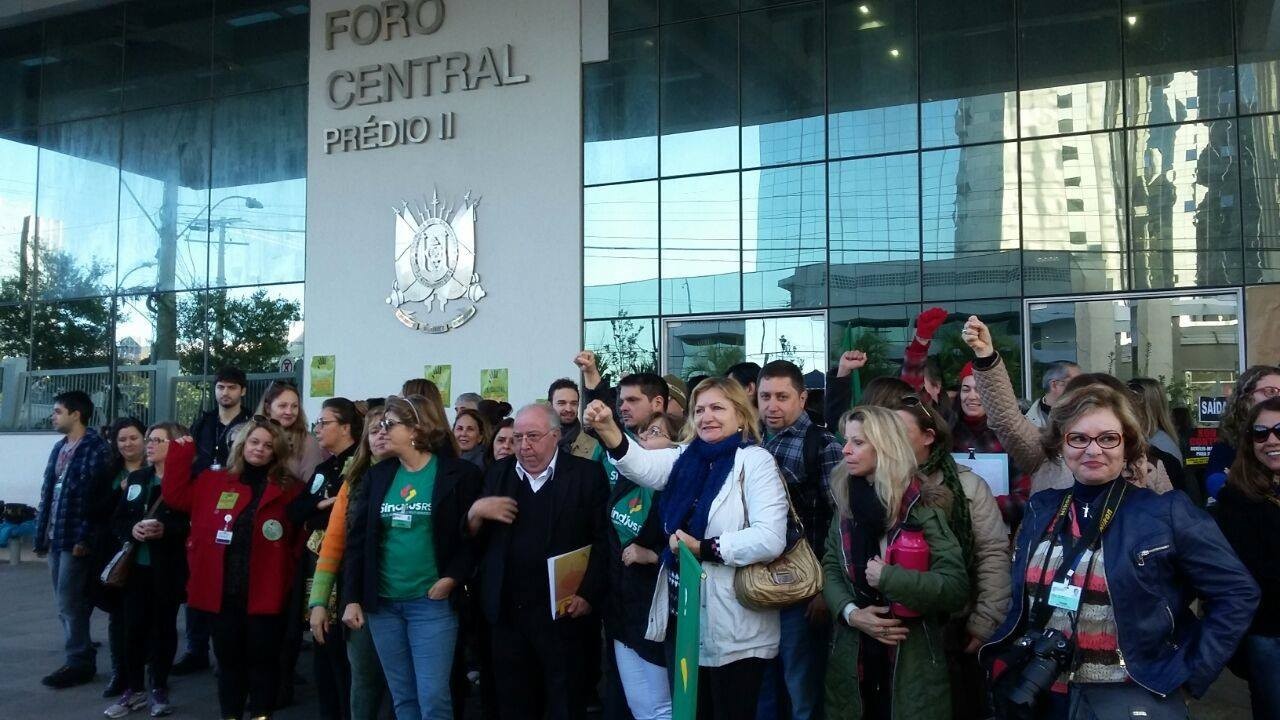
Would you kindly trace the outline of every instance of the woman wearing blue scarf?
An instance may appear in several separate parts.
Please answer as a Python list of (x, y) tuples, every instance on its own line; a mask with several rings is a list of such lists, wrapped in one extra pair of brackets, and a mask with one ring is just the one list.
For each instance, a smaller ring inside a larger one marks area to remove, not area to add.
[[(702, 562), (704, 571), (700, 625), (699, 719), (726, 720), (755, 716), (759, 689), (767, 660), (777, 656), (780, 631), (777, 611), (758, 611), (746, 608), (736, 599), (733, 584), (736, 568), (776, 559), (784, 550), (788, 507), (782, 479), (771, 454), (759, 446), (758, 418), (741, 385), (729, 378), (709, 378), (695, 387), (690, 401), (693, 437), (686, 445), (651, 451), (627, 440), (612, 419), (611, 408), (596, 400), (584, 414), (621, 472), (638, 485), (662, 491), (659, 513), (672, 547), (682, 540)], [(668, 619), (675, 607), (671, 597), (676, 581), (676, 558), (669, 548), (662, 556), (663, 569), (655, 589), (646, 638), (659, 642), (668, 638)]]

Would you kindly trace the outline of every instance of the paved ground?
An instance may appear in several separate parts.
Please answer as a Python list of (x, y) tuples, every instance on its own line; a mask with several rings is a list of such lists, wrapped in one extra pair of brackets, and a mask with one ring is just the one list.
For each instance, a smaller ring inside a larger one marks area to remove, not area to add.
[[(99, 682), (63, 691), (49, 690), (39, 683), (40, 678), (61, 664), (61, 631), (57, 621), (47, 569), (44, 563), (28, 556), (28, 561), (16, 566), (8, 565), (6, 552), (0, 556), (7, 560), (0, 567), (0, 602), (5, 609), (0, 615), (0, 699), (0, 720), (64, 720), (102, 718), (101, 712), (110, 703), (101, 698), (109, 662), (105, 647), (99, 651)], [(174, 718), (212, 720), (218, 717), (214, 678), (210, 672), (172, 679), (171, 698), (175, 706)], [(1204, 701), (1194, 704), (1192, 715), (1197, 720), (1242, 720), (1250, 716), (1247, 688), (1226, 671)], [(277, 720), (297, 720), (317, 718), (313, 689), (308, 683), (297, 688), (298, 704), (275, 714)], [(93, 638), (106, 643), (105, 615), (96, 611), (93, 620)], [(305, 675), (310, 675), (311, 658), (305, 651), (298, 666)], [(146, 718), (145, 713), (133, 713), (132, 718)]]

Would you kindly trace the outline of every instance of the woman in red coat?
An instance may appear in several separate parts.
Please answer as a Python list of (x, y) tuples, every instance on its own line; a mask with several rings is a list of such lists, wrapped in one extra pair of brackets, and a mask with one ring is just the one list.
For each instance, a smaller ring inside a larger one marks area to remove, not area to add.
[(193, 479), (190, 471), (196, 450), (191, 438), (180, 438), (171, 445), (162, 484), (163, 499), (170, 508), (191, 514), (191, 531), (186, 545), (189, 566), (188, 605), (213, 615), (212, 638), (219, 669), (218, 690), (222, 718), (241, 718), (246, 708), (252, 718), (268, 717), (274, 707), (285, 624), (285, 607), (303, 540), (301, 528), (289, 521), (286, 508), (301, 490), (301, 484), (287, 472), (290, 443), (278, 424), (259, 415), (247, 422), (232, 448), (227, 469), (207, 469)]

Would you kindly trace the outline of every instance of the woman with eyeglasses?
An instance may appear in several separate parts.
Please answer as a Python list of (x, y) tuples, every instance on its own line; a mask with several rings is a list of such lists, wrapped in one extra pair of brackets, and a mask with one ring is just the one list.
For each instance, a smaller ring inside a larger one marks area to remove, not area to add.
[(1280, 397), (1280, 366), (1256, 365), (1248, 368), (1238, 377), (1223, 413), (1219, 429), (1219, 438), (1212, 447), (1205, 472), (1205, 489), (1207, 496), (1216, 497), (1227, 481), (1228, 469), (1233, 466), (1239, 448), (1235, 443), (1249, 431), (1245, 421), (1253, 405), (1271, 398)]
[(1243, 450), (1237, 454), (1227, 481), (1217, 497), (1216, 519), (1226, 538), (1261, 588), (1261, 603), (1244, 640), (1238, 657), (1249, 685), (1254, 720), (1273, 720), (1280, 717), (1280, 535), (1276, 531), (1280, 526), (1280, 400), (1279, 396), (1255, 402), (1245, 418), (1242, 435), (1235, 440), (1235, 447)]
[[(1201, 697), (1214, 681), (1240, 641), (1257, 606), (1259, 590), (1211, 518), (1180, 492), (1158, 493), (1125, 481), (1133, 466), (1145, 459), (1146, 438), (1126, 391), (1095, 383), (1069, 389), (1053, 406), (1043, 438), (1045, 454), (1063, 458), (1075, 481), (1070, 488), (1041, 491), (1032, 497), (1016, 539), (1012, 578), (1012, 603), (1003, 624), (979, 654), (990, 674), (997, 718), (1024, 718), (1123, 717), (1139, 710), (1151, 718), (1186, 718), (1186, 696)], [(1200, 598), (1202, 617), (1189, 610), (1190, 599)]]
[(949, 523), (958, 540), (969, 581), (969, 598), (965, 609), (956, 614), (946, 628), (947, 659), (951, 678), (952, 716), (958, 720), (988, 716), (983, 673), (976, 660), (976, 651), (990, 638), (1005, 616), (1010, 600), (1010, 572), (1009, 530), (987, 483), (964, 465), (958, 465), (949, 451), (951, 444), (948, 427), (937, 411), (923, 404), (917, 395), (902, 396), (897, 403), (889, 405), (903, 422), (922, 477), (926, 484), (947, 489), (954, 498), (948, 512)]
[(283, 429), (291, 447), (288, 469), (293, 477), (304, 480), (310, 478), (316, 467), (325, 457), (326, 453), (312, 434), (308, 432), (309, 428), (305, 412), (301, 405), (300, 395), (295, 385), (284, 381), (275, 381), (267, 388), (255, 413), (275, 421)]
[(453, 433), (461, 453), (460, 457), (483, 471), (485, 465), (485, 459), (488, 454), (488, 423), (478, 411), (467, 408), (462, 408), (457, 411), (453, 429)]
[[(316, 561), (329, 519), (331, 509), (335, 506), (341, 485), (343, 469), (356, 453), (363, 428), (363, 420), (353, 402), (342, 396), (323, 401), (320, 418), (312, 424), (312, 432), (328, 456), (316, 466), (304, 490), (289, 507), (291, 520), (302, 525), (308, 537), (295, 582), (299, 586), (296, 590), (301, 602), (305, 602), (309, 593), (305, 586), (315, 573)], [(326, 720), (345, 720), (349, 715), (350, 671), (342, 638), (339, 634), (331, 643), (321, 644), (313, 655), (313, 674), (319, 699), (320, 716)], [(326, 598), (336, 611), (336, 597)]]
[(370, 467), (361, 482), (366, 488), (353, 509), (344, 570), (345, 622), (355, 630), (367, 622), (388, 680), (397, 720), (452, 720), (450, 680), (458, 632), (456, 602), (475, 569), (476, 551), (462, 529), (465, 515), (481, 491), (481, 474), (472, 463), (435, 452), (447, 443), (448, 426), (429, 420), (426, 398), (389, 396), (380, 426), (385, 432), (390, 460)]
[(222, 718), (240, 718), (246, 710), (252, 718), (266, 718), (276, 707), (285, 632), (288, 621), (295, 620), (287, 603), (303, 541), (302, 527), (291, 521), (286, 508), (303, 490), (301, 482), (288, 472), (291, 444), (279, 424), (258, 414), (244, 424), (231, 449), (228, 468), (204, 470), (193, 480), (191, 470), (197, 448), (188, 436), (171, 441), (162, 483), (163, 502), (192, 518), (187, 553), (190, 576), (187, 585), (188, 605), (211, 614), (213, 646), (218, 666), (218, 692)]
[[(177, 645), (176, 616), (183, 599), (187, 573), (185, 542), (190, 526), (188, 517), (168, 506), (161, 498), (161, 479), (164, 475), (170, 441), (187, 435), (187, 429), (175, 423), (157, 423), (146, 431), (145, 448), (146, 464), (133, 469), (126, 478), (124, 491), (112, 517), (111, 529), (118, 540), (136, 544), (133, 560), (123, 591), (122, 612), (126, 628), (121, 678), (125, 691), (118, 701), (103, 712), (107, 717), (118, 718), (150, 704), (151, 717), (167, 716), (172, 712), (168, 681)], [(144, 670), (150, 666), (151, 691), (148, 699)]]

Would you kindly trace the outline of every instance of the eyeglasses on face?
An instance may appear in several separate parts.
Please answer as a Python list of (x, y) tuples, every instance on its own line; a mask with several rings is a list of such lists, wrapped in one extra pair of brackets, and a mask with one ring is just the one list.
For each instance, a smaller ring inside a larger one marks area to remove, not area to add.
[(1103, 449), (1114, 449), (1120, 446), (1123, 441), (1123, 437), (1120, 433), (1108, 432), (1096, 436), (1092, 436), (1081, 433), (1068, 433), (1065, 437), (1065, 441), (1068, 446), (1078, 449), (1085, 449), (1092, 443), (1096, 442), (1099, 447)]
[(385, 417), (377, 423), (378, 427), (385, 432), (390, 432), (392, 428), (398, 425), (405, 425), (404, 422), (383, 416)]
[(658, 425), (654, 425), (646, 430), (642, 435), (642, 437), (649, 438), (654, 438), (658, 437), (669, 438), (668, 434)]
[(279, 421), (260, 414), (256, 414), (252, 417), (252, 421), (257, 424), (264, 426), (270, 424), (279, 427), (283, 427)]
[(1250, 435), (1254, 443), (1262, 444), (1266, 442), (1269, 436), (1273, 435), (1280, 441), (1280, 424), (1270, 427), (1259, 425), (1255, 425), (1251, 428)]
[(546, 432), (528, 432), (524, 433), (512, 433), (512, 441), (518, 446), (527, 440), (530, 444), (535, 444), (552, 433)]
[(319, 431), (329, 424), (340, 424), (341, 421), (329, 419), (318, 419), (312, 423), (312, 429), (315, 431)]
[(170, 442), (170, 440), (166, 438), (154, 437), (150, 437), (145, 440), (145, 445), (159, 445), (166, 444)]
[(1261, 386), (1256, 388), (1253, 392), (1255, 396), (1260, 395), (1267, 399), (1278, 397), (1280, 397), (1280, 387), (1274, 386)]

